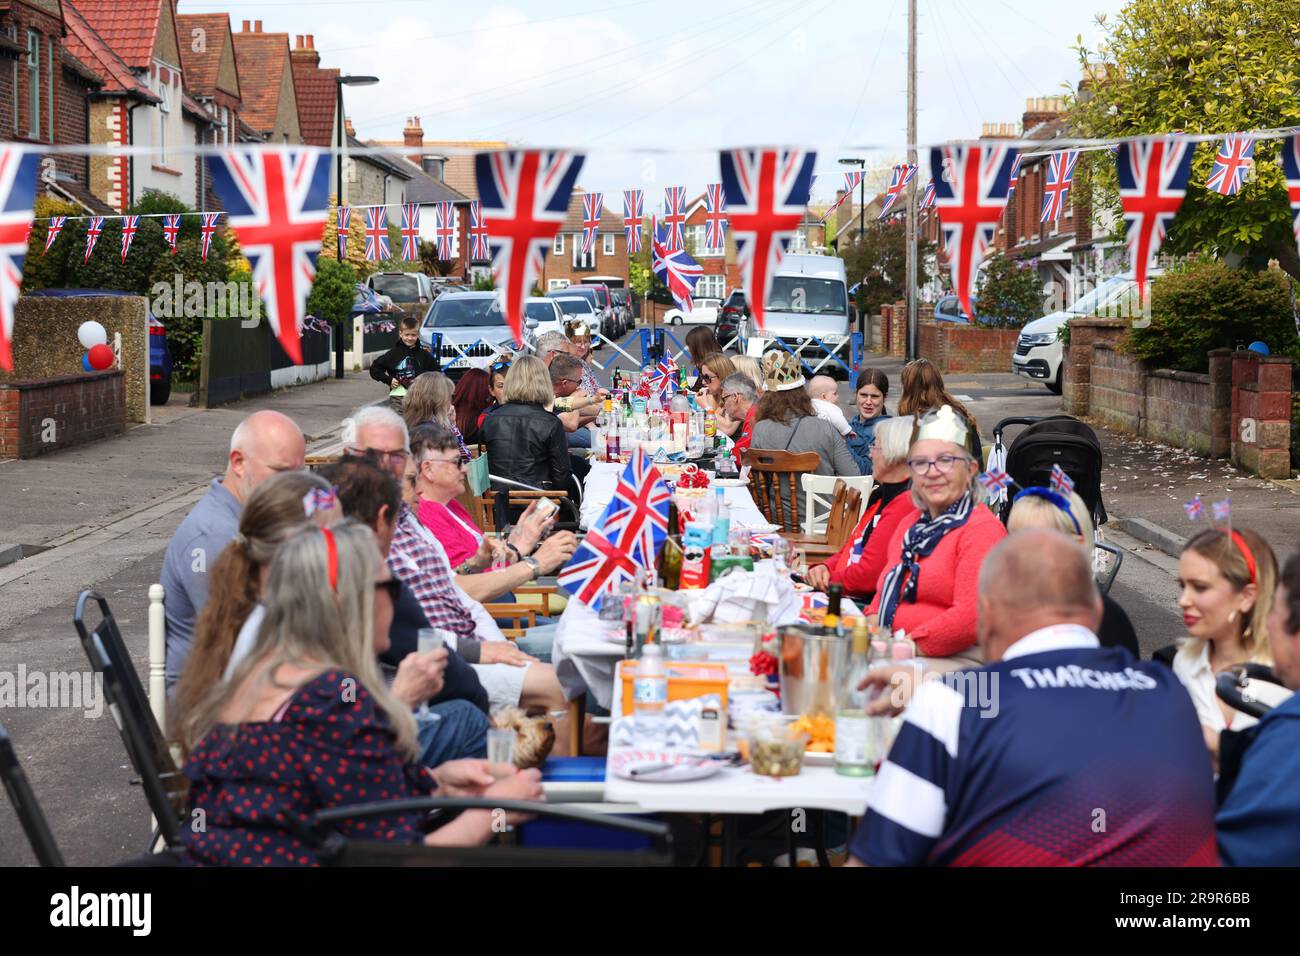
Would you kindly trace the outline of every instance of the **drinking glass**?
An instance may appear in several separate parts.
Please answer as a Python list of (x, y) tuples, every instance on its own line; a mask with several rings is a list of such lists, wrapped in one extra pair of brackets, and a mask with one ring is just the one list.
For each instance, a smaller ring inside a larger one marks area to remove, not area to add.
[[(447, 645), (454, 647), (457, 635), (443, 629), (427, 627), (419, 629), (417, 633), (417, 652), (422, 655), (438, 650)], [(426, 719), (430, 716), (428, 701), (426, 700), (421, 702), (418, 712), (419, 716)]]
[(498, 779), (508, 776), (513, 770), (516, 739), (516, 733), (513, 729), (497, 728), (490, 728), (487, 732), (487, 759), (490, 765), (490, 772)]

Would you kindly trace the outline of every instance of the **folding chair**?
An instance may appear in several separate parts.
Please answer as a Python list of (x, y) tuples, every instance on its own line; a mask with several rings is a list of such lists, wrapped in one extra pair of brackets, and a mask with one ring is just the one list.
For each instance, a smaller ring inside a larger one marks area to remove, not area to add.
[(49, 827), (42, 809), (33, 792), (19, 762), (5, 727), (0, 723), (0, 778), (18, 817), (21, 826), (31, 846), (39, 865), (43, 867), (64, 867), (66, 864)]
[[(157, 825), (148, 849), (153, 849), (160, 834), (168, 847), (179, 846), (180, 820), (184, 803), (185, 779), (173, 761), (167, 740), (153, 713), (113, 615), (105, 599), (96, 592), (85, 590), (78, 596), (73, 621), (93, 670), (102, 676), (106, 696), (132, 766), (143, 789)], [(93, 630), (88, 630), (85, 620), (86, 605), (92, 600), (99, 605), (101, 621)]]

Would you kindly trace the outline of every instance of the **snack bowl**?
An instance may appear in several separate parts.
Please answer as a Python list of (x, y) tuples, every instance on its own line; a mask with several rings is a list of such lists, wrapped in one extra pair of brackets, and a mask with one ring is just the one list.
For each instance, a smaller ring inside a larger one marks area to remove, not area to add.
[(787, 723), (761, 722), (748, 737), (748, 758), (753, 772), (760, 775), (779, 777), (798, 775), (802, 769), (806, 747), (810, 738), (807, 733), (795, 730)]

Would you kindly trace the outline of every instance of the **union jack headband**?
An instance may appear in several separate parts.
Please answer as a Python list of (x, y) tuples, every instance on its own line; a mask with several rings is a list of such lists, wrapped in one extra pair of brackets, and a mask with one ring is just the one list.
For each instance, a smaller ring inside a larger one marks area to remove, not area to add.
[(1012, 500), (1012, 504), (1026, 497), (1034, 497), (1048, 501), (1069, 517), (1077, 535), (1082, 535), (1081, 525), (1074, 513), (1069, 500), (1057, 492), (1045, 487), (1028, 487), (1016, 494)]
[(328, 489), (312, 488), (305, 494), (302, 500), (306, 518), (310, 518), (318, 512), (332, 510), (338, 507), (337, 486)]

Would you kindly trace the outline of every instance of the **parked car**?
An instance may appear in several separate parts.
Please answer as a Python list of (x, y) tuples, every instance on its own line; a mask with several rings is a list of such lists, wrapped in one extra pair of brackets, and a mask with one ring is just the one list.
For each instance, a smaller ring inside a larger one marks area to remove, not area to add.
[(625, 332), (621, 314), (615, 307), (610, 288), (605, 283), (589, 282), (584, 282), (576, 286), (571, 286), (570, 290), (577, 288), (589, 288), (597, 291), (596, 306), (601, 312), (608, 335), (619, 340)]
[[(603, 337), (612, 335), (612, 321), (605, 321), (604, 310), (601, 306), (596, 289), (586, 286), (574, 285), (563, 289), (557, 289), (546, 292), (546, 298), (572, 298), (577, 297), (586, 299), (591, 307), (591, 314), (582, 316), (590, 326)], [(595, 348), (601, 348), (604, 344), (598, 340), (595, 344)], [(570, 314), (570, 310), (562, 306), (565, 310), (566, 314)]]
[[(512, 359), (519, 354), (515, 348), (513, 336), (502, 312), (498, 293), (494, 291), (468, 292), (440, 295), (427, 312), (420, 331), (420, 340), (424, 347), (432, 350), (434, 333), (441, 334), (441, 350), (436, 355), (440, 360), (444, 373), (456, 380), (469, 368), (487, 369), (501, 354)], [(525, 327), (531, 334), (537, 320), (525, 316)]]
[(429, 276), (418, 272), (381, 272), (370, 275), (366, 280), (367, 287), (390, 298), (395, 305), (408, 310), (415, 308), (422, 309), (430, 305), (438, 295)]
[[(594, 329), (600, 329), (600, 317), (589, 298), (575, 295), (549, 296), (557, 305), (563, 313), (565, 320), (579, 319), (585, 322)], [(597, 339), (593, 343), (594, 348), (598, 349), (603, 347), (603, 340)]]
[(544, 297), (530, 297), (526, 300), (525, 309), (526, 320), (536, 320), (537, 326), (529, 329), (533, 337), (539, 336), (545, 333), (554, 331), (563, 334), (565, 314), (561, 308), (557, 299)]
[(1105, 280), (1090, 292), (1080, 297), (1068, 308), (1029, 322), (1022, 328), (1012, 359), (1012, 373), (1043, 382), (1052, 393), (1060, 394), (1062, 390), (1061, 370), (1063, 366), (1064, 348), (1060, 336), (1070, 319), (1083, 316), (1112, 315), (1119, 317), (1132, 317), (1138, 293), (1135, 280), (1126, 276), (1115, 276)]
[(625, 318), (625, 326), (628, 331), (636, 326), (636, 301), (627, 288), (616, 288), (611, 290), (611, 296), (618, 307), (622, 308)]
[(954, 294), (943, 295), (935, 304), (934, 311), (934, 322), (947, 322), (957, 324), (970, 324), (972, 320), (970, 316), (961, 311), (959, 298)]
[[(165, 405), (169, 399), (172, 385), (173, 360), (167, 339), (165, 325), (149, 310), (148, 315), (150, 372), (150, 405)], [(26, 294), (33, 296), (52, 297), (70, 297), (126, 296), (134, 293), (112, 290), (86, 289), (43, 289)]]
[(741, 322), (750, 317), (750, 310), (747, 304), (744, 291), (740, 289), (735, 289), (727, 296), (718, 312), (715, 324), (715, 335), (720, 343), (725, 346), (739, 334)]
[(664, 324), (671, 325), (696, 324), (716, 324), (722, 300), (714, 298), (693, 299), (693, 309), (687, 313), (679, 309), (670, 309), (664, 316)]

